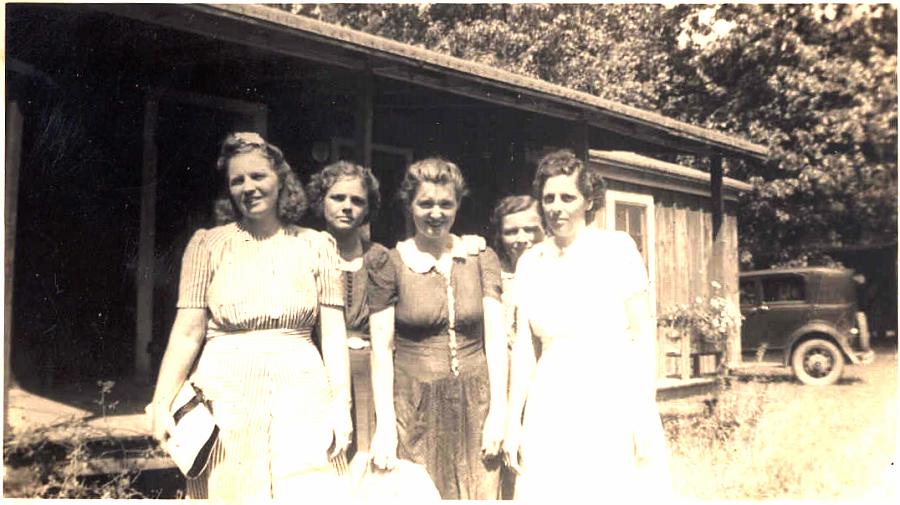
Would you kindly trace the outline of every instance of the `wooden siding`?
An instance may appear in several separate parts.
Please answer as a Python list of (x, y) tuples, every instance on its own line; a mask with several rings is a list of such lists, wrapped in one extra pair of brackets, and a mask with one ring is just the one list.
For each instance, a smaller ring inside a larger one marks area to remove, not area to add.
[[(697, 297), (708, 297), (711, 292), (712, 273), (716, 270), (711, 266), (713, 246), (711, 202), (709, 198), (667, 190), (608, 180), (608, 188), (612, 190), (654, 196), (656, 284), (657, 313), (665, 312), (672, 305), (689, 303)], [(724, 256), (723, 278), (718, 280), (733, 303), (738, 305), (738, 243), (736, 207), (735, 202), (726, 202), (723, 223)], [(660, 374), (669, 376), (680, 372), (678, 345), (660, 335)], [(695, 374), (708, 372), (716, 366), (715, 358), (701, 356), (692, 358)], [(733, 353), (727, 358), (731, 363), (740, 358), (739, 335), (735, 335), (729, 343)]]

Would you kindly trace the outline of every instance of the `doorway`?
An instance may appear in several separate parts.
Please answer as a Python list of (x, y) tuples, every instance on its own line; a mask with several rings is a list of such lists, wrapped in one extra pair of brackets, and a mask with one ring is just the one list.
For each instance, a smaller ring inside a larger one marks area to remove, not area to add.
[(136, 371), (141, 375), (156, 374), (175, 316), (182, 257), (185, 247), (196, 230), (216, 226), (214, 203), (225, 187), (215, 167), (221, 141), (230, 131), (254, 131), (266, 135), (267, 110), (265, 105), (190, 93), (168, 91), (154, 93), (148, 98), (145, 139), (151, 143), (145, 147), (144, 166), (144, 193), (141, 204), (153, 208), (152, 212), (143, 212), (141, 226), (141, 265), (138, 286), (138, 314)]

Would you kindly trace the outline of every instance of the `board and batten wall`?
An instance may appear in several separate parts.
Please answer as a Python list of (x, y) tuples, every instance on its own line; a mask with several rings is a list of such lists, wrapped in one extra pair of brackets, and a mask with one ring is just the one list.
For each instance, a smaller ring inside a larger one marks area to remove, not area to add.
[[(738, 307), (739, 259), (737, 221), (737, 201), (726, 198), (720, 241), (724, 240), (723, 279), (713, 279), (713, 223), (710, 197), (673, 190), (619, 181), (607, 176), (607, 189), (619, 192), (652, 196), (653, 202), (655, 264), (654, 281), (657, 314), (663, 313), (672, 305), (689, 303), (699, 296), (705, 298), (712, 294), (711, 281), (716, 280), (722, 284), (722, 293), (727, 294), (734, 306)], [(736, 363), (740, 361), (739, 335), (735, 335), (730, 343), (731, 352), (728, 358), (729, 362)], [(661, 341), (660, 353), (671, 350)], [(605, 223), (602, 217), (597, 220)]]

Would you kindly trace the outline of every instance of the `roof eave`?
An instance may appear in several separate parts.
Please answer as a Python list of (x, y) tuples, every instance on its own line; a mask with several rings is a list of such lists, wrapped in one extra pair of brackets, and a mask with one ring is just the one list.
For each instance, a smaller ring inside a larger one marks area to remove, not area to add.
[(242, 4), (200, 5), (184, 5), (190, 9), (210, 9), (221, 14), (242, 16), (316, 36), (327, 42), (338, 42), (345, 47), (363, 51), (371, 55), (396, 58), (419, 67), (429, 67), (442, 72), (451, 71), (464, 78), (472, 78), (516, 91), (534, 94), (542, 98), (574, 107), (588, 114), (594, 114), (651, 128), (686, 141), (704, 145), (710, 152), (760, 160), (768, 159), (768, 151), (766, 147), (723, 133), (682, 122), (653, 112), (646, 111), (537, 79), (498, 69), (374, 35), (287, 12), (279, 9), (262, 5)]

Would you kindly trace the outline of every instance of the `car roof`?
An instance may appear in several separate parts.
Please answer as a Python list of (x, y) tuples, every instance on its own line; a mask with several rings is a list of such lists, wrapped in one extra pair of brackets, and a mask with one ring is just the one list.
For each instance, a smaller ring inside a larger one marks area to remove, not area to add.
[(740, 272), (740, 277), (776, 275), (783, 274), (816, 274), (828, 276), (847, 276), (855, 274), (853, 270), (844, 268), (826, 267), (794, 267), (790, 268), (778, 268), (755, 270)]

